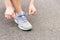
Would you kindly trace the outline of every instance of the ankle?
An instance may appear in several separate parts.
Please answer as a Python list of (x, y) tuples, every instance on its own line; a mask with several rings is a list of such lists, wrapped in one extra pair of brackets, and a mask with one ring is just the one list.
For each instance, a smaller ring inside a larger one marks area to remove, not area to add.
[(25, 15), (24, 11), (22, 11), (18, 13), (16, 11), (16, 16)]
[(23, 13), (22, 9), (21, 11), (16, 12), (16, 14), (18, 14)]

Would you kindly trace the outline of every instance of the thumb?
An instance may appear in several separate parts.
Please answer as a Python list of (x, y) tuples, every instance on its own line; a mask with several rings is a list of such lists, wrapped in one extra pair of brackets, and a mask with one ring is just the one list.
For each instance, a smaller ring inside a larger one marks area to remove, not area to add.
[(31, 14), (31, 10), (29, 10), (29, 16)]
[(12, 14), (12, 18), (15, 18), (15, 14), (13, 12)]
[(29, 14), (32, 15), (34, 14), (34, 11), (33, 10), (29, 10)]

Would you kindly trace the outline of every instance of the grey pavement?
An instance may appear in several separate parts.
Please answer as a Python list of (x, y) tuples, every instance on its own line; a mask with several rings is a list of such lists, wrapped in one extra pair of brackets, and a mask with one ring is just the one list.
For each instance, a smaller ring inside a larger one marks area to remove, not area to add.
[[(33, 26), (33, 30), (31, 31), (23, 31), (17, 27), (17, 24), (12, 20), (7, 20), (4, 16), (5, 8), (4, 1), (2, 0), (0, 0), (0, 40), (60, 40), (60, 0), (35, 0), (35, 4), (37, 11), (35, 16), (29, 16), (27, 13), (27, 17), (30, 22)], [(22, 0), (22, 7), (24, 11), (28, 13), (29, 0)]]

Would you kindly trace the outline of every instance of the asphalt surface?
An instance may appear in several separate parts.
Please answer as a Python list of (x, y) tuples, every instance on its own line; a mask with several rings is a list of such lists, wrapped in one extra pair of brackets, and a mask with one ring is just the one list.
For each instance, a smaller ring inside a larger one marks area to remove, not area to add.
[[(27, 17), (30, 22), (33, 26), (33, 30), (29, 31), (23, 31), (17, 27), (17, 24), (12, 20), (7, 20), (4, 16), (5, 8), (4, 1), (2, 0), (0, 0), (0, 40), (60, 40), (60, 0), (35, 0), (35, 4), (37, 11), (35, 16), (29, 16), (27, 13)], [(25, 12), (28, 13), (29, 0), (22, 0), (22, 7)]]

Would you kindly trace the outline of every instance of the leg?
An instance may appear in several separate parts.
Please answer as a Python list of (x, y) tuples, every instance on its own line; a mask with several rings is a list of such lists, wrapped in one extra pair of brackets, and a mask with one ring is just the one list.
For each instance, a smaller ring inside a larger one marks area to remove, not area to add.
[(17, 13), (21, 13), (22, 11), (21, 4), (21, 0), (11, 0), (11, 1), (13, 5), (16, 10)]

